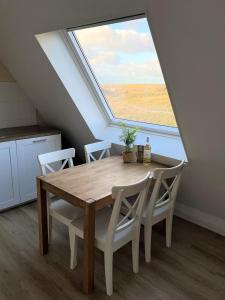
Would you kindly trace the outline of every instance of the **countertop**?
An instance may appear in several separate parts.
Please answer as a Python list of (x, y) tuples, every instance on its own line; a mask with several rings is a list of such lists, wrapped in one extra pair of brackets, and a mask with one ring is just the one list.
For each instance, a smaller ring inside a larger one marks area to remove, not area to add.
[(16, 140), (31, 138), (42, 136), (52, 135), (56, 134), (60, 134), (61, 132), (58, 130), (47, 127), (40, 126), (38, 125), (33, 125), (35, 126), (14, 127), (10, 128), (6, 128), (0, 129), (0, 142), (2, 142)]

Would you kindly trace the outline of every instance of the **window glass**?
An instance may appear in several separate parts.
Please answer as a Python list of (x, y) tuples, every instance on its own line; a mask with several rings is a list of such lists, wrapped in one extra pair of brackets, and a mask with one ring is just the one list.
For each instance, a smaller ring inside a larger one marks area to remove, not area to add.
[(109, 24), (75, 30), (73, 32), (90, 67), (103, 93), (105, 100), (116, 118), (150, 123), (167, 126), (177, 127), (171, 104), (156, 51), (148, 23), (146, 18), (127, 20)]

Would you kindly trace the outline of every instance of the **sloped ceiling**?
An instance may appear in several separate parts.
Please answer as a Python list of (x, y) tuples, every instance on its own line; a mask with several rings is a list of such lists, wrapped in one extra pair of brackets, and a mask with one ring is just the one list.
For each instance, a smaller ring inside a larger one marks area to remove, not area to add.
[(205, 212), (224, 219), (225, 213), (225, 203), (224, 199), (225, 191), (224, 177), (225, 165), (224, 113), (225, 109), (225, 40), (224, 36), (225, 24), (224, 12), (225, 8), (225, 0), (169, 0), (130, 1), (126, 0), (111, 1), (101, 0), (68, 0), (62, 1), (56, 0), (0, 1), (0, 58), (31, 99), (48, 123), (63, 129), (69, 140), (79, 147), (93, 139), (84, 121), (74, 106), (70, 98), (35, 39), (35, 34), (98, 21), (140, 13), (147, 12), (161, 63), (171, 96), (172, 102), (190, 163), (184, 177), (180, 198), (181, 202)]

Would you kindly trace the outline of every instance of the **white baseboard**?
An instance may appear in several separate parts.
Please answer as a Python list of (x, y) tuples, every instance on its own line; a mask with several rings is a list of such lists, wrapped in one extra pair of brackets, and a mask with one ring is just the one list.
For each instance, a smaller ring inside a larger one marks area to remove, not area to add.
[(225, 219), (219, 218), (215, 216), (206, 213), (181, 203), (176, 203), (175, 211), (175, 215), (186, 220), (208, 229), (221, 235), (225, 236)]

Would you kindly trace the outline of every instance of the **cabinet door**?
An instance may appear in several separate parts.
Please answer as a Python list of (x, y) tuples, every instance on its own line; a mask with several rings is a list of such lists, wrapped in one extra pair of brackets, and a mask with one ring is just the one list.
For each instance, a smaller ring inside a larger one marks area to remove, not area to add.
[(54, 135), (50, 136), (44, 136), (36, 138), (26, 139), (17, 141), (17, 154), (18, 164), (19, 184), (21, 203), (29, 200), (35, 199), (37, 195), (36, 190), (36, 176), (41, 175), (41, 172), (38, 160), (38, 155), (41, 154), (61, 149), (61, 135)]
[(10, 141), (12, 142), (4, 142), (0, 143), (0, 170), (1, 168), (0, 177), (0, 210), (2, 210), (12, 206), (16, 205), (20, 202), (20, 198), (18, 185), (17, 162), (16, 149), (16, 145), (15, 141)]

